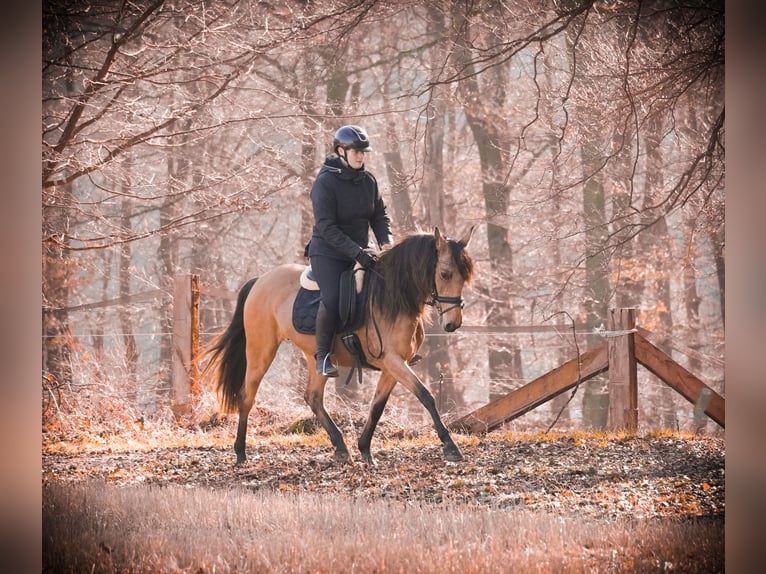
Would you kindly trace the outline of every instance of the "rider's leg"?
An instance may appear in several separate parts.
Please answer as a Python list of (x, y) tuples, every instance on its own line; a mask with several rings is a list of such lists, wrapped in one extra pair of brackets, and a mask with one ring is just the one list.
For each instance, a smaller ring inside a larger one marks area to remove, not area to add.
[(339, 316), (338, 308), (339, 302), (339, 280), (341, 273), (349, 266), (346, 262), (331, 258), (313, 256), (311, 260), (313, 271), (321, 290), (321, 298), (316, 323), (316, 341), (317, 347), (315, 356), (317, 365), (317, 372), (323, 376), (332, 377), (338, 377), (337, 368), (331, 363), (331, 355), (335, 338)]
[(316, 343), (317, 347), (315, 356), (317, 365), (317, 372), (323, 376), (332, 377), (337, 377), (339, 373), (332, 363), (330, 358), (336, 333), (336, 322), (335, 318), (327, 308), (323, 302), (320, 302), (316, 322)]

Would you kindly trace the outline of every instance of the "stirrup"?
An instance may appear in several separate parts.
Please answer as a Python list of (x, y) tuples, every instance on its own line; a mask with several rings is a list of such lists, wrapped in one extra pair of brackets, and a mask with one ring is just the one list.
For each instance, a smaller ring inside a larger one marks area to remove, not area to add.
[(331, 378), (338, 377), (339, 373), (336, 367), (332, 363), (330, 359), (330, 354), (328, 353), (321, 361), (317, 359), (317, 373), (323, 376)]

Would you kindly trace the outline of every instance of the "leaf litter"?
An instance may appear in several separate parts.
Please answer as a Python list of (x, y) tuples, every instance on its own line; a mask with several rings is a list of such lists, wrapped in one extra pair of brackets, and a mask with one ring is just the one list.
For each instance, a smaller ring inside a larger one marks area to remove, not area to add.
[[(323, 493), (418, 504), (456, 503), (486, 508), (539, 510), (558, 514), (613, 518), (628, 517), (638, 519), (712, 517), (723, 518), (725, 511), (725, 438), (705, 435), (599, 435), (587, 433), (513, 436), (496, 432), (481, 437), (458, 435), (454, 437), (466, 459), (460, 463), (445, 462), (437, 437), (384, 437), (373, 442), (374, 466), (364, 465), (357, 455), (350, 464), (335, 464), (331, 445), (323, 433), (287, 437), (273, 434), (248, 438), (248, 461), (238, 466), (234, 464), (233, 435), (220, 430), (198, 436), (185, 447), (180, 440), (172, 445), (119, 446), (119, 441), (104, 441), (97, 448), (50, 442), (43, 449), (42, 482), (98, 480), (119, 485), (138, 484), (164, 485), (174, 484), (222, 489), (243, 487), (253, 490)], [(347, 434), (349, 445), (355, 441)]]

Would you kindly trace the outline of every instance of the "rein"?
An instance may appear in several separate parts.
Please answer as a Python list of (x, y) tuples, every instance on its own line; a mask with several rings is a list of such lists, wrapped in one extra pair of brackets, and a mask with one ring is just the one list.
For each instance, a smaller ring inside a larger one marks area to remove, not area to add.
[[(461, 296), (442, 296), (438, 294), (435, 277), (430, 295), (430, 297), (424, 304), (434, 307), (437, 311), (440, 318), (452, 309), (457, 308), (463, 309), (465, 305), (465, 299)], [(380, 359), (384, 352), (381, 332), (375, 315), (373, 311), (374, 307), (374, 297), (371, 297), (369, 303), (370, 319), (379, 343), (380, 349), (379, 353), (373, 353), (374, 359)], [(373, 267), (370, 271), (385, 281), (384, 276)], [(448, 305), (445, 309), (442, 305)]]
[[(463, 309), (465, 305), (465, 299), (461, 296), (443, 296), (439, 295), (435, 284), (430, 295), (430, 299), (425, 302), (426, 305), (435, 307), (440, 317), (456, 307)], [(383, 355), (382, 336), (375, 315), (372, 311), (374, 307), (373, 302), (371, 297), (370, 304), (370, 313), (373, 326), (379, 342), (380, 350), (379, 354), (373, 354), (375, 359), (380, 359)], [(384, 277), (378, 272), (372, 269), (375, 274), (382, 278)], [(446, 308), (442, 308), (442, 304), (450, 305)]]

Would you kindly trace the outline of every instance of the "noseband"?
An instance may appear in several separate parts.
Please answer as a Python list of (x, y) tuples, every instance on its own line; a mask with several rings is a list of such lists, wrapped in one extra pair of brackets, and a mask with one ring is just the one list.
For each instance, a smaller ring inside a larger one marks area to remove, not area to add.
[[(431, 294), (431, 299), (425, 303), (430, 306), (434, 306), (437, 310), (440, 317), (447, 313), (449, 311), (456, 307), (463, 308), (465, 303), (462, 297), (463, 296), (453, 297), (440, 296), (437, 291), (435, 285)], [(451, 305), (443, 310), (441, 304), (449, 304)]]

